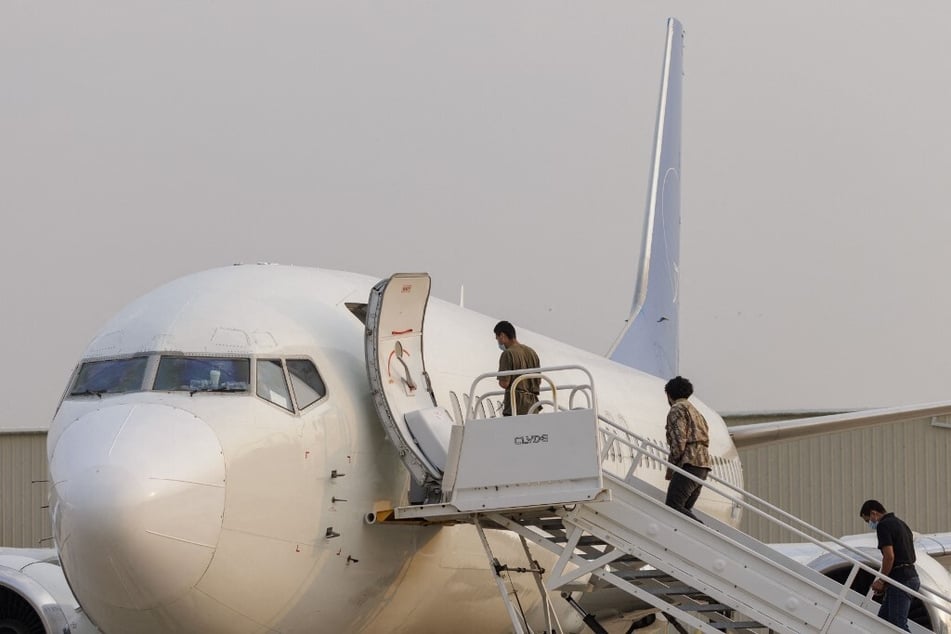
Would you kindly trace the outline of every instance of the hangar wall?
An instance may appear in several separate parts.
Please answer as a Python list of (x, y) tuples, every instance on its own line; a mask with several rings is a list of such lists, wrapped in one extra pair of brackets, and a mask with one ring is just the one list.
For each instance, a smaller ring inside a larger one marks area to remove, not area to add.
[[(857, 515), (863, 500), (874, 498), (907, 522), (914, 531), (923, 533), (951, 531), (951, 421), (946, 417), (913, 420), (741, 450), (746, 490), (834, 536), (862, 533), (869, 530)], [(742, 529), (764, 541), (793, 541), (778, 528), (747, 512), (741, 524)], [(728, 425), (795, 418), (799, 416), (787, 415), (729, 417)]]
[(26, 547), (31, 548), (51, 546), (51, 525), (47, 507), (48, 479), (45, 431), (0, 432), (0, 547)]

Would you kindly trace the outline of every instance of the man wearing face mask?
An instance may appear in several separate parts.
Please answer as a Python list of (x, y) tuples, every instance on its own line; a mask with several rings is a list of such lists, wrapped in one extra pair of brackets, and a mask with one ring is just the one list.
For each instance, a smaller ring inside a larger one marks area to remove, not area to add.
[[(494, 328), (495, 337), (499, 347), (502, 351), (499, 361), (499, 372), (524, 369), (539, 368), (539, 357), (533, 349), (518, 342), (514, 327), (509, 321), (500, 321)], [(534, 378), (520, 381), (516, 386), (515, 393), (515, 415), (527, 414), (533, 405), (538, 402), (538, 396), (540, 388), (540, 379)], [(518, 375), (499, 377), (499, 384), (505, 391), (503, 403), (503, 416), (511, 416), (513, 412), (509, 387)]]
[[(920, 587), (920, 582), (915, 566), (916, 558), (912, 531), (906, 524), (892, 513), (886, 511), (883, 505), (877, 500), (868, 500), (861, 505), (860, 516), (878, 536), (878, 547), (882, 552), (881, 574), (917, 592)], [(908, 631), (907, 619), (912, 597), (907, 592), (890, 584), (886, 584), (883, 579), (877, 579), (872, 585), (873, 591), (877, 594), (885, 593), (878, 616), (888, 622)]]

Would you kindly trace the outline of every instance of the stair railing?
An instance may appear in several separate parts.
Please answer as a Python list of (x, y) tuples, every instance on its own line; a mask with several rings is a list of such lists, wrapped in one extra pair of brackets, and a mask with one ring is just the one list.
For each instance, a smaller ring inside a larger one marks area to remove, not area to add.
[[(826, 552), (837, 556), (852, 565), (845, 587), (849, 588), (860, 570), (868, 572), (876, 579), (881, 578), (941, 612), (951, 615), (951, 598), (933, 588), (922, 585), (920, 591), (916, 591), (893, 580), (887, 579), (876, 570), (861, 561), (865, 556), (862, 552), (831, 535), (774, 505), (712, 474), (706, 480), (702, 480), (668, 461), (664, 456), (669, 450), (631, 431), (620, 426), (599, 414), (598, 419), (614, 431), (601, 436), (609, 439), (602, 448), (602, 463), (607, 453), (610, 444), (619, 443), (627, 445), (636, 455), (624, 479), (608, 474), (623, 481), (631, 478), (645, 456), (660, 462), (668, 468), (704, 486), (730, 501), (780, 527), (795, 534)], [(783, 517), (785, 521), (753, 505), (749, 500)], [(825, 541), (820, 541), (795, 525), (821, 536)], [(829, 546), (829, 541), (842, 549), (836, 550)], [(636, 443), (624, 438), (620, 434), (636, 439)], [(929, 593), (932, 597), (924, 595), (922, 591)]]

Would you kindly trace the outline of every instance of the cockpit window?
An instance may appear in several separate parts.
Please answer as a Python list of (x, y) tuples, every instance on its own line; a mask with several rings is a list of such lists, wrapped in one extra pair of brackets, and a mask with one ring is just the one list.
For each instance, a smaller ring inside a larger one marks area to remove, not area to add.
[(159, 363), (153, 389), (160, 391), (188, 391), (233, 392), (248, 391), (250, 383), (250, 360), (245, 358), (162, 356)]
[(259, 359), (256, 364), (257, 372), (256, 392), (258, 396), (279, 406), (289, 411), (293, 410), (281, 359)]
[(298, 408), (302, 410), (326, 396), (326, 389), (317, 369), (309, 359), (288, 359), (286, 363), (292, 386), (297, 402)]
[(143, 356), (134, 358), (91, 361), (82, 364), (69, 394), (71, 396), (93, 395), (100, 396), (105, 393), (121, 393), (141, 390), (148, 358)]

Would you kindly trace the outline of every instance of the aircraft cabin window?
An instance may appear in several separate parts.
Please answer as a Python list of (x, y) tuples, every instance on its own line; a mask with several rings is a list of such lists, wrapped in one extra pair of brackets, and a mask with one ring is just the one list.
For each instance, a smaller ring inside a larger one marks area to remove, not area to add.
[(285, 377), (281, 360), (277, 359), (259, 359), (256, 363), (257, 375), (256, 392), (259, 397), (292, 412), (293, 408), (291, 402), (290, 395)]
[(297, 400), (298, 408), (302, 410), (326, 396), (326, 389), (317, 369), (309, 359), (288, 359), (286, 363), (294, 394)]
[(99, 396), (105, 393), (121, 393), (142, 390), (144, 378), (148, 357), (141, 357), (83, 362), (68, 396), (94, 395)]
[(159, 363), (153, 389), (158, 391), (221, 392), (247, 392), (250, 384), (250, 360), (245, 358), (195, 357), (176, 356), (162, 356)]

